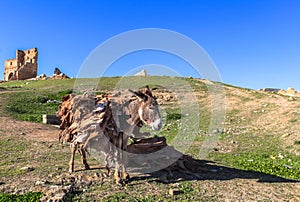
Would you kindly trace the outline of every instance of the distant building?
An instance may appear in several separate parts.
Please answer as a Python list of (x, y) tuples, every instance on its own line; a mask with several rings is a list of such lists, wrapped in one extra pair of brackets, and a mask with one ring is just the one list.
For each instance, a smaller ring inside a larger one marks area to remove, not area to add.
[(5, 61), (4, 79), (5, 81), (14, 80), (23, 80), (31, 78), (35, 78), (37, 75), (37, 69), (38, 65), (37, 62), (38, 56), (38, 52), (37, 48), (31, 48), (33, 49), (23, 50), (25, 51), (20, 50), (16, 50), (16, 58), (14, 59), (10, 59)]
[(143, 69), (143, 70), (135, 74), (135, 76), (147, 76), (147, 73), (145, 69)]
[(266, 92), (270, 92), (277, 93), (281, 90), (277, 88), (263, 88), (265, 89), (260, 89)]

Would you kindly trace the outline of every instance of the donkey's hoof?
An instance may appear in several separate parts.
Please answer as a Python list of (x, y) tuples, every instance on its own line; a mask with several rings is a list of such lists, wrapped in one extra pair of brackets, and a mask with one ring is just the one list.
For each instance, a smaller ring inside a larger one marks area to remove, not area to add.
[(124, 172), (123, 174), (122, 172), (122, 179), (127, 180), (128, 180), (130, 179), (130, 175), (129, 174)]
[(109, 171), (111, 171), (109, 167), (107, 166), (106, 165), (107, 175), (108, 176), (110, 176), (111, 172)]
[(118, 185), (122, 185), (123, 187), (124, 182), (123, 184), (123, 179), (122, 181), (120, 177), (119, 179), (115, 179), (116, 184)]
[(116, 184), (122, 184), (122, 180), (119, 176), (119, 174), (118, 176), (115, 172), (114, 177)]

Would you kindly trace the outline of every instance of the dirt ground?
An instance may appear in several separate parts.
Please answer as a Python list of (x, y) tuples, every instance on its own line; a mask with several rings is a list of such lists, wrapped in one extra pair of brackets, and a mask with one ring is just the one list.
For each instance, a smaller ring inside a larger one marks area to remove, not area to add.
[[(162, 173), (156, 173), (148, 175), (133, 175), (133, 180), (129, 183), (132, 188), (132, 192), (141, 195), (148, 190), (155, 192), (159, 195), (166, 191), (160, 190), (161, 186), (170, 187), (176, 187), (178, 183), (186, 180), (191, 182), (194, 187), (199, 187), (197, 194), (205, 201), (296, 201), (300, 201), (300, 183), (295, 181), (285, 179), (278, 177), (256, 172), (244, 171), (219, 165), (205, 161), (201, 161), (207, 171), (199, 173), (200, 178), (196, 179), (183, 176), (175, 177), (167, 181), (163, 179)], [(294, 140), (300, 140), (299, 129), (298, 124), (290, 127), (290, 119), (299, 114), (299, 102), (288, 102), (286, 97), (266, 94), (266, 98), (260, 99), (260, 101), (248, 101), (243, 107), (249, 108), (237, 114), (240, 119), (250, 117), (248, 113), (260, 113), (260, 117), (254, 120), (249, 120), (247, 127), (255, 131), (255, 127), (263, 127), (267, 130), (276, 129), (274, 133), (282, 138), (287, 146), (292, 145)], [(6, 193), (23, 193), (29, 191), (47, 191), (44, 186), (38, 185), (49, 181), (56, 184), (63, 179), (74, 179), (93, 178), (87, 181), (93, 185), (93, 181), (96, 181), (97, 189), (101, 189), (99, 185), (105, 183), (107, 178), (102, 171), (100, 176), (95, 174), (99, 172), (93, 169), (87, 173), (82, 171), (80, 166), (77, 167), (77, 172), (71, 175), (67, 173), (67, 164), (64, 166), (56, 166), (57, 162), (53, 162), (53, 172), (46, 177), (39, 173), (30, 176), (30, 178), (16, 177), (12, 178), (6, 177), (0, 179), (0, 191)], [(50, 145), (54, 145), (55, 149), (59, 148), (58, 137), (59, 128), (42, 124), (23, 121), (17, 121), (0, 114), (0, 133), (2, 136), (13, 137), (20, 136), (29, 141), (44, 142), (47, 146), (35, 148), (37, 153), (42, 149), (51, 152)], [(236, 97), (247, 97), (250, 93), (232, 88), (230, 92), (236, 96), (227, 101), (227, 110), (230, 110), (241, 107), (241, 100)], [(110, 194), (113, 192), (131, 192), (123, 188), (117, 187), (110, 179), (107, 191), (104, 188), (101, 196)], [(158, 179), (159, 184), (154, 184), (144, 179)], [(273, 110), (272, 106), (281, 106), (277, 110)], [(93, 198), (93, 190), (87, 197)], [(69, 156), (65, 156), (66, 160), (63, 162), (68, 162)], [(5, 148), (1, 148), (0, 152), (5, 151)], [(140, 187), (135, 190), (134, 186)], [(263, 106), (265, 111), (261, 111)]]
[[(282, 178), (266, 175), (261, 173), (249, 172), (207, 163), (206, 169), (211, 170), (213, 172), (200, 173), (201, 178), (193, 182), (199, 186), (201, 186), (202, 191), (197, 194), (201, 195), (215, 196), (215, 201), (300, 201), (300, 183), (283, 179)], [(49, 142), (49, 143), (58, 144), (57, 135), (59, 130), (55, 127), (41, 124), (13, 120), (6, 117), (0, 117), (1, 132), (4, 136), (14, 134), (23, 136), (29, 141), (31, 140)], [(20, 178), (15, 178), (13, 182), (14, 186), (20, 186), (24, 181)], [(26, 183), (31, 184), (35, 184), (38, 179), (38, 175), (36, 178), (26, 179)], [(6, 185), (11, 180), (7, 180), (7, 182), (4, 181), (0, 187)], [(75, 174), (76, 175), (80, 175), (80, 171)], [(2, 152), (6, 148), (1, 148)]]
[(12, 134), (19, 135), (23, 136), (30, 141), (31, 140), (39, 141), (56, 142), (58, 139), (58, 134), (59, 130), (57, 127), (43, 124), (29, 122), (23, 121), (14, 120), (10, 118), (4, 117), (0, 117), (1, 133), (5, 135), (10, 135)]

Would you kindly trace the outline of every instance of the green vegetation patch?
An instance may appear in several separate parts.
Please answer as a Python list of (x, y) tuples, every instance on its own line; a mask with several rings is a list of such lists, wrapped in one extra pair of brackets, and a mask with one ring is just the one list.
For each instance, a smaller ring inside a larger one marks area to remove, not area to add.
[(39, 200), (43, 195), (42, 193), (38, 192), (29, 192), (25, 194), (0, 194), (0, 202), (38, 202)]
[(261, 99), (267, 96), (263, 93), (257, 91), (253, 91), (252, 93), (251, 91), (251, 95), (255, 98), (257, 99)]
[(286, 178), (291, 179), (300, 180), (300, 157), (288, 154), (283, 154), (279, 153), (275, 154), (270, 153), (250, 152), (252, 153), (232, 154), (219, 154), (214, 156), (214, 160), (221, 162), (233, 167), (244, 170), (251, 171), (259, 172)]
[(290, 123), (294, 123), (298, 121), (298, 119), (296, 118), (291, 119), (289, 121)]
[(16, 119), (25, 121), (38, 122), (42, 122), (42, 114), (55, 114), (58, 109), (59, 103), (62, 97), (68, 94), (72, 93), (72, 90), (64, 90), (56, 93), (46, 93), (32, 92), (28, 91), (20, 93), (9, 93), (8, 101), (4, 109), (10, 116)]
[(300, 145), (300, 141), (298, 140), (296, 141), (294, 141), (295, 146), (296, 145)]

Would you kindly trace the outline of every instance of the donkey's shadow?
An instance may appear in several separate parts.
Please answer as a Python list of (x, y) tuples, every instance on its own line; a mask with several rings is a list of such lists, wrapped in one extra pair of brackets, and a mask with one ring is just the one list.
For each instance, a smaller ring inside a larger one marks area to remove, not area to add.
[[(266, 183), (299, 183), (300, 181), (296, 180), (288, 179), (281, 177), (260, 172), (252, 171), (247, 171), (239, 169), (224, 166), (220, 165), (215, 162), (211, 161), (194, 159), (190, 157), (194, 161), (193, 164), (199, 166), (198, 172), (186, 172), (182, 169), (178, 168), (168, 169), (164, 169), (150, 173), (138, 174), (133, 174), (130, 181), (141, 180), (147, 180), (154, 181), (168, 184), (182, 181), (203, 180), (214, 180), (221, 181), (237, 179), (257, 179), (257, 182)], [(130, 169), (134, 170), (134, 168), (128, 168)]]

